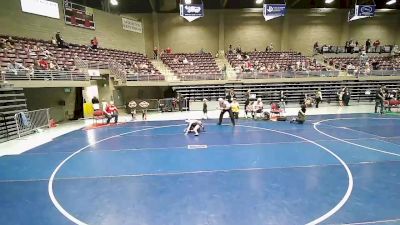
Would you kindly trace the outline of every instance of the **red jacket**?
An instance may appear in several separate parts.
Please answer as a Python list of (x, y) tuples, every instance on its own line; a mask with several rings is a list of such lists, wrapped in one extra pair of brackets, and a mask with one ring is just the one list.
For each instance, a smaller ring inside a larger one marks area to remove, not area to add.
[(113, 105), (109, 105), (107, 106), (105, 111), (109, 114), (111, 114), (115, 112), (118, 112), (118, 109)]

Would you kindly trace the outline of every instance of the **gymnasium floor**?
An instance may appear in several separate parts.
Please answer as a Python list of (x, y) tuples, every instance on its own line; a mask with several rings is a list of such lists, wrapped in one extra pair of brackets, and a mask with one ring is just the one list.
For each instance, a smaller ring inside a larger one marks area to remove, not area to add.
[(340, 115), (310, 115), (306, 124), (298, 125), (287, 122), (270, 122), (246, 120), (239, 120), (237, 126), (231, 127), (227, 118), (224, 126), (216, 126), (216, 120), (206, 120), (206, 131), (198, 137), (183, 134), (184, 125), (182, 121), (157, 121), (126, 123), (120, 125), (94, 129), (81, 129), (70, 132), (20, 155), (0, 157), (0, 224), (86, 224), (213, 225), (316, 224), (400, 224), (400, 117), (371, 114), (344, 114)]

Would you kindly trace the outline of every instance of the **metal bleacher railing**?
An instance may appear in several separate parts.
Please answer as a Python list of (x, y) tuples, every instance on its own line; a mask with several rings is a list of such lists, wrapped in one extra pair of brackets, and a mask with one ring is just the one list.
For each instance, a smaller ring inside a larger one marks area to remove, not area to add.
[(241, 73), (237, 74), (237, 79), (261, 79), (282, 78), (298, 78), (319, 77), (335, 77), (339, 76), (340, 71), (336, 70), (332, 71), (293, 71), (271, 72), (264, 73), (254, 72), (249, 72)]
[(57, 81), (85, 81), (89, 80), (89, 78), (86, 74), (79, 71), (67, 71), (45, 70), (36, 70), (32, 73), (31, 73), (26, 70), (3, 70), (5, 71), (1, 71), (1, 77), (2, 81), (13, 80), (34, 80)]
[[(359, 46), (354, 47), (351, 49), (346, 49), (346, 47), (344, 46), (335, 46), (331, 45), (333, 46), (322, 46), (315, 49), (314, 48), (314, 52), (322, 54), (329, 53), (357, 53), (361, 51), (361, 47)], [(368, 49), (368, 53), (390, 53), (392, 49), (395, 46), (391, 45), (382, 45), (384, 46), (380, 46), (374, 47), (376, 46), (372, 46)]]
[(50, 127), (50, 119), (49, 108), (45, 108), (47, 109), (42, 109), (31, 111), (24, 112), (20, 112), (14, 115), (14, 119), (16, 124), (17, 132), (19, 138), (23, 135), (29, 134), (33, 132), (38, 129), (46, 127)]

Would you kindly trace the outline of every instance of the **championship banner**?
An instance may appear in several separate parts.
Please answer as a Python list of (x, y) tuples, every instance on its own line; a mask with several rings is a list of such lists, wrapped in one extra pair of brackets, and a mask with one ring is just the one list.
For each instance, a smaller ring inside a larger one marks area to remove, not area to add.
[(184, 18), (188, 21), (191, 22), (204, 16), (204, 8), (203, 3), (199, 4), (180, 4), (180, 16)]
[(354, 9), (351, 9), (349, 12), (348, 17), (348, 21), (352, 21), (365, 18), (372, 17), (375, 15), (376, 5), (358, 5), (356, 4)]
[(65, 0), (64, 5), (64, 11), (65, 23), (68, 25), (84, 28), (95, 30), (95, 26), (93, 10), (92, 8), (87, 7), (74, 3)]
[(122, 18), (122, 26), (124, 30), (133, 31), (133, 32), (142, 33), (142, 25), (141, 21), (134, 20), (126, 18)]
[(263, 7), (263, 14), (265, 21), (268, 21), (285, 15), (286, 13), (286, 4), (264, 4)]

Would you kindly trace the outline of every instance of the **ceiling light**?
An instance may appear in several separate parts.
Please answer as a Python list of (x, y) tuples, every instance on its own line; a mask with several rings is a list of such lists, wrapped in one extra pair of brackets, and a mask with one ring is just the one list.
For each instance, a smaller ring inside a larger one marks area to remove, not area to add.
[(334, 0), (325, 0), (326, 5), (327, 4), (330, 4), (334, 2)]
[(185, 2), (184, 0), (185, 4), (191, 4), (193, 2), (190, 0), (185, 0)]
[(118, 1), (116, 0), (110, 0), (111, 5), (115, 6), (118, 5)]
[(390, 0), (385, 4), (388, 5), (392, 5), (397, 2), (396, 1), (396, 0)]
[(263, 0), (256, 0), (256, 4), (262, 4), (263, 2)]

